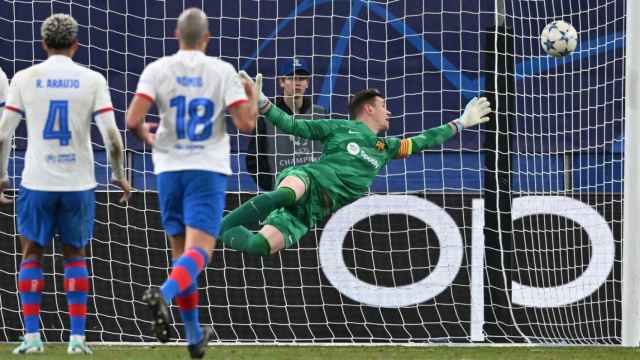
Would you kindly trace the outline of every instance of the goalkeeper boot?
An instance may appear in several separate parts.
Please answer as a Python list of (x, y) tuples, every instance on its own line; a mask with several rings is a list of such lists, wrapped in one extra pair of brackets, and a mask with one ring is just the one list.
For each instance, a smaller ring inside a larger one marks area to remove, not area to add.
[(199, 359), (203, 358), (207, 346), (210, 339), (213, 334), (213, 329), (209, 326), (204, 326), (200, 329), (202, 329), (202, 334), (203, 334), (202, 338), (198, 343), (194, 344), (189, 344), (188, 347), (189, 352), (192, 359)]
[(153, 319), (153, 332), (160, 342), (165, 343), (169, 341), (170, 336), (169, 321), (169, 309), (159, 289), (155, 288), (149, 288), (144, 294), (142, 299), (148, 306), (151, 311)]
[(85, 341), (85, 337), (77, 335), (71, 335), (67, 350), (67, 354), (84, 354), (89, 355), (93, 354), (92, 350), (88, 346)]
[(40, 353), (44, 351), (43, 344), (40, 337), (40, 333), (35, 333), (31, 334), (26, 334), (21, 344), (12, 351), (13, 354), (19, 354)]

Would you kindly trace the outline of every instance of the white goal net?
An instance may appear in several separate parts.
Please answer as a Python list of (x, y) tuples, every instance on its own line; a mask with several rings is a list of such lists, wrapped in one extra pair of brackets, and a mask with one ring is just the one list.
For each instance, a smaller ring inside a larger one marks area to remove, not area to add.
[[(413, 136), (458, 117), (472, 96), (489, 96), (495, 111), (490, 124), (408, 159), (391, 161), (374, 181), (366, 197), (346, 207), (318, 225), (295, 246), (269, 258), (251, 257), (219, 246), (199, 282), (201, 323), (212, 325), (218, 342), (301, 343), (419, 343), (450, 342), (612, 344), (621, 343), (621, 300), (623, 171), (625, 0), (392, 1), (275, 0), (271, 1), (111, 1), (1, 1), (0, 6), (0, 66), (9, 76), (44, 59), (38, 28), (50, 13), (68, 12), (80, 23), (80, 49), (74, 59), (107, 76), (116, 115), (127, 149), (127, 168), (136, 193), (125, 207), (117, 203), (118, 194), (107, 191), (108, 168), (102, 143), (95, 143), (98, 187), (95, 231), (88, 257), (91, 287), (88, 306), (87, 337), (91, 342), (155, 342), (141, 296), (146, 287), (159, 285), (166, 277), (170, 257), (160, 218), (150, 152), (124, 129), (124, 114), (145, 64), (177, 50), (174, 30), (179, 12), (194, 5), (208, 13), (212, 37), (207, 54), (220, 57), (252, 75), (259, 71), (265, 75), (265, 94), (273, 99), (283, 95), (281, 79), (288, 62), (299, 62), (311, 73), (307, 98), (327, 112), (321, 116), (317, 107), (309, 110), (316, 117), (346, 117), (348, 95), (370, 86), (383, 92), (392, 115), (388, 136)], [(231, 128), (233, 174), (229, 179), (227, 211), (265, 189), (279, 169), (315, 158), (318, 146), (262, 128), (256, 139)], [(0, 206), (0, 341), (16, 341), (23, 332), (17, 282), (20, 254), (14, 205)], [(46, 341), (66, 341), (69, 331), (60, 246), (56, 245), (43, 262), (46, 280), (40, 319)], [(577, 28), (578, 48), (566, 57), (554, 58), (543, 53), (538, 37), (545, 24), (562, 19)], [(9, 166), (12, 184), (18, 190), (26, 145), (25, 128), (18, 128)], [(177, 309), (173, 307), (175, 340), (185, 339)]]

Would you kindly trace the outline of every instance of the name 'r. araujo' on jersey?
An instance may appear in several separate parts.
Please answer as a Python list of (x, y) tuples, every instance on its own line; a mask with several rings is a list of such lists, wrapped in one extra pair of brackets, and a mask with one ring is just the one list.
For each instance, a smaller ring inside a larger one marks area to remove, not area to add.
[(396, 158), (403, 158), (428, 148), (442, 144), (456, 133), (450, 125), (444, 125), (427, 130), (420, 135), (405, 139), (393, 138), (380, 138), (369, 129), (367, 125), (359, 121), (333, 119), (308, 121), (295, 119), (274, 105), (264, 116), (281, 131), (302, 137), (322, 141), (324, 148), (321, 158), (314, 162), (303, 166), (329, 194), (333, 200), (333, 206), (334, 210), (343, 206), (364, 195), (381, 168), (390, 160)]
[(22, 186), (32, 190), (47, 191), (80, 191), (92, 189), (96, 186), (91, 135), (91, 119), (100, 114), (112, 111), (112, 105), (106, 80), (101, 74), (77, 64), (68, 57), (60, 55), (52, 55), (44, 62), (15, 73), (5, 108), (20, 114), (26, 119), (28, 142), (25, 158), (25, 165), (22, 176)]

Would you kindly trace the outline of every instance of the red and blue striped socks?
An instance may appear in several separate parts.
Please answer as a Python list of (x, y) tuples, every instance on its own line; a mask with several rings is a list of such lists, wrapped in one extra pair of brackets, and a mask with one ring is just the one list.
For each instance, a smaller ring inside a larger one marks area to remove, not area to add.
[(196, 283), (194, 283), (183, 292), (176, 296), (176, 304), (178, 305), (181, 317), (184, 323), (185, 330), (187, 339), (189, 344), (197, 344), (202, 338), (203, 334), (200, 326), (198, 309), (199, 295)]
[(25, 334), (39, 333), (40, 327), (40, 314), (41, 296), (44, 284), (42, 267), (39, 261), (34, 259), (21, 261), (19, 274), (18, 278), (19, 282), (18, 288), (22, 304), (22, 309), (25, 329)]
[(88, 272), (85, 259), (82, 258), (65, 259), (64, 272), (64, 289), (67, 295), (68, 307), (70, 317), (71, 335), (85, 336), (87, 303), (89, 285)]
[(172, 271), (169, 277), (162, 286), (160, 290), (167, 304), (175, 297), (185, 327), (186, 337), (189, 344), (195, 344), (201, 341), (203, 334), (200, 327), (198, 310), (199, 296), (197, 285), (197, 278), (199, 274), (208, 262), (208, 253), (202, 248), (195, 247), (189, 249), (179, 258), (174, 262)]
[(208, 254), (204, 249), (197, 247), (193, 247), (186, 250), (180, 258), (178, 258), (168, 279), (161, 286), (160, 291), (166, 303), (169, 304), (175, 296), (186, 291), (192, 285), (197, 283), (197, 277), (208, 262)]

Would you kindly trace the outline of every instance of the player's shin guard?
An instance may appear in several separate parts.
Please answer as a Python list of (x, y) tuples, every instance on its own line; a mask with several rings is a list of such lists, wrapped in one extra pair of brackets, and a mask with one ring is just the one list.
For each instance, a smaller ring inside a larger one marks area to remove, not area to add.
[(41, 265), (38, 260), (26, 260), (21, 262), (18, 278), (19, 283), (18, 288), (20, 295), (25, 328), (24, 330), (25, 334), (39, 333), (40, 327), (40, 319), (39, 319), (41, 300), (41, 295), (44, 283), (43, 278), (43, 273)]
[(281, 187), (274, 191), (259, 195), (251, 199), (224, 217), (221, 228), (221, 234), (230, 229), (242, 225), (246, 225), (257, 224), (264, 220), (273, 210), (283, 207), (291, 206), (295, 204), (296, 195), (293, 189), (286, 187)]
[(176, 304), (178, 305), (181, 317), (184, 323), (186, 335), (189, 344), (196, 344), (201, 340), (203, 335), (200, 327), (198, 310), (199, 296), (196, 284), (194, 283), (181, 293), (176, 296)]
[(65, 260), (64, 271), (64, 289), (66, 293), (70, 318), (71, 335), (85, 336), (87, 303), (89, 285), (88, 272), (85, 258), (72, 258)]
[(268, 256), (271, 252), (271, 248), (267, 239), (260, 233), (254, 234), (242, 226), (237, 226), (228, 230), (224, 235), (225, 240), (224, 243), (231, 248), (255, 256)]
[(206, 250), (198, 247), (193, 247), (186, 250), (182, 256), (176, 260), (174, 267), (168, 279), (163, 284), (160, 289), (160, 291), (166, 303), (169, 304), (176, 295), (183, 292), (193, 284), (197, 284), (197, 277), (208, 262), (208, 254)]

